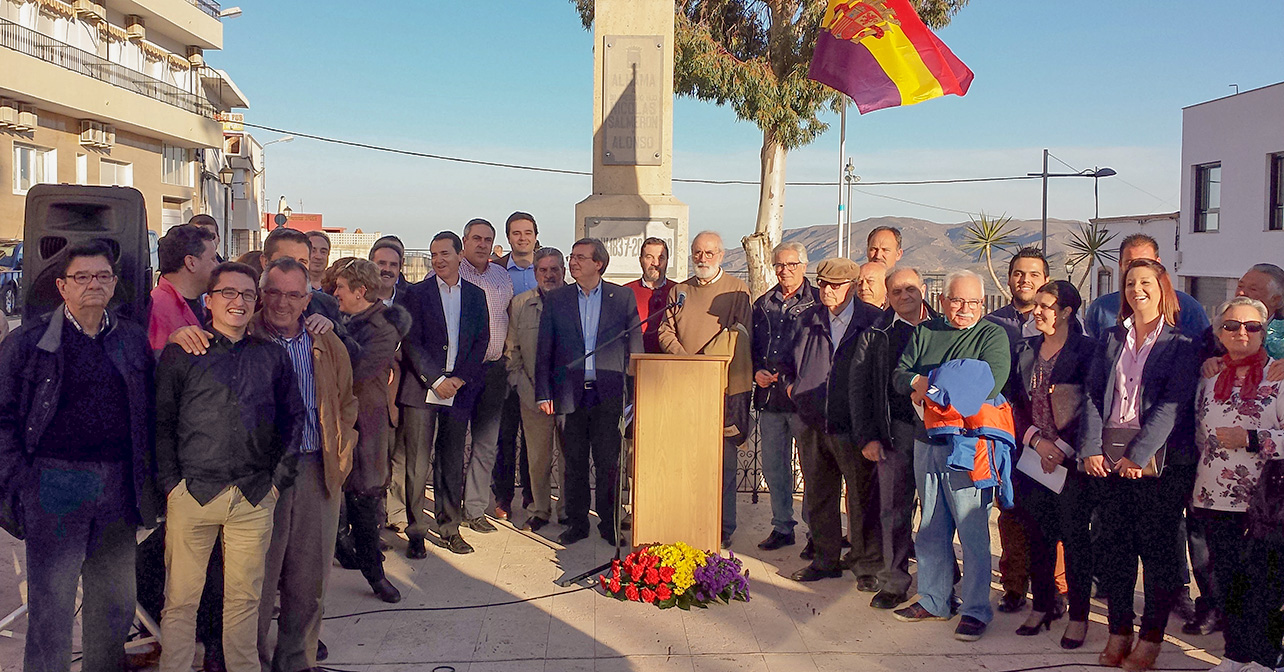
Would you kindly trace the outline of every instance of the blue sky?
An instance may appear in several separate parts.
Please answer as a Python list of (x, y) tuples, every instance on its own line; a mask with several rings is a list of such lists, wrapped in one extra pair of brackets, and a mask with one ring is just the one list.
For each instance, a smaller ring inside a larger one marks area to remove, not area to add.
[[(1109, 165), (1120, 175), (1100, 182), (1101, 216), (1176, 211), (1179, 206), (1181, 108), (1232, 93), (1284, 81), (1284, 59), (1279, 58), (1278, 27), (1284, 24), (1284, 3), (1274, 0), (1211, 3), (1188, 0), (1041, 2), (1024, 0), (972, 0), (939, 35), (977, 75), (968, 95), (848, 117), (848, 151), (864, 181), (1019, 175), (1038, 171), (1044, 146), (1076, 169)], [(224, 51), (206, 54), (211, 65), (227, 70), (251, 101), (247, 122), (342, 139), (460, 157), (581, 170), (591, 170), (592, 41), (569, 1), (547, 0), (501, 3), (387, 0), (378, 3), (242, 1), (243, 15), (224, 21)], [(589, 178), (469, 166), (348, 148), (301, 139), (268, 147), (268, 193), (273, 204), (283, 194), (293, 209), (325, 214), (327, 225), (399, 234), (413, 247), (478, 215), (499, 223), (516, 208), (536, 214), (545, 244), (566, 245), (573, 239), (573, 205), (589, 193)], [(761, 133), (726, 108), (680, 97), (674, 112), (674, 177), (756, 180)], [(978, 212), (1038, 218), (1040, 185), (1032, 181), (989, 185), (866, 187), (854, 196), (854, 219), (895, 214), (951, 223)], [(753, 230), (758, 188), (675, 184), (675, 195), (691, 205), (690, 229), (717, 229), (732, 243)], [(831, 129), (813, 144), (789, 155), (789, 180), (834, 180), (839, 168), (837, 115), (830, 115)], [(838, 188), (791, 187), (786, 196), (786, 229), (834, 221)], [(1060, 178), (1050, 184), (1049, 217), (1081, 220), (1093, 215), (1092, 180)], [(257, 130), (262, 143), (280, 136)]]

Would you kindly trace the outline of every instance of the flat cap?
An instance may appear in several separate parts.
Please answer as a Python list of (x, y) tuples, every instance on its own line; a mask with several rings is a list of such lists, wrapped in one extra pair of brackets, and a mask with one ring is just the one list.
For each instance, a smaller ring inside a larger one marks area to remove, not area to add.
[(820, 262), (817, 269), (817, 280), (831, 283), (853, 282), (859, 275), (859, 264), (847, 258), (830, 258)]

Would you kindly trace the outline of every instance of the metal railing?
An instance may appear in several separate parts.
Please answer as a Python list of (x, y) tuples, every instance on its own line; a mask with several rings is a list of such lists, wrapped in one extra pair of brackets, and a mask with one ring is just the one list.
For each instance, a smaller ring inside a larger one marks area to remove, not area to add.
[(220, 13), (220, 4), (214, 0), (188, 0), (189, 3), (197, 7), (210, 16), (217, 19)]
[[(7, 48), (92, 78), (208, 118), (213, 118), (215, 109), (206, 98), (108, 60), (7, 20), (0, 19), (0, 46)], [(196, 0), (204, 3), (210, 0)]]

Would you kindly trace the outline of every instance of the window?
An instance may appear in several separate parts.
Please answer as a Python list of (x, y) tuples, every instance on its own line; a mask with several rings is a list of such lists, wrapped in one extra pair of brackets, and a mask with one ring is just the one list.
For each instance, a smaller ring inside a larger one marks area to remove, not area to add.
[(128, 163), (115, 162), (104, 159), (100, 161), (100, 184), (104, 186), (132, 186), (132, 165)]
[(1219, 163), (1196, 166), (1195, 182), (1196, 194), (1194, 232), (1213, 232), (1219, 230), (1220, 190), (1221, 180), (1221, 167)]
[(83, 185), (88, 185), (88, 158), (86, 154), (76, 153), (76, 184)]
[(187, 148), (165, 145), (163, 149), (163, 182), (167, 184), (189, 187), (193, 186), (190, 152)]
[(14, 194), (23, 195), (35, 184), (56, 182), (56, 151), (23, 144), (14, 143)]
[(1270, 209), (1268, 215), (1268, 223), (1267, 230), (1278, 231), (1284, 230), (1284, 153), (1278, 153), (1271, 156), (1270, 187)]

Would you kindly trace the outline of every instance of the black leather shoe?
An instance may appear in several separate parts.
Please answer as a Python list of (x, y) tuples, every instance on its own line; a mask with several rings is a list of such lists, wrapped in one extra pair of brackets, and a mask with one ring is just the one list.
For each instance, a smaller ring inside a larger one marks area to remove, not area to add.
[(791, 574), (790, 579), (801, 582), (810, 582), (830, 578), (840, 578), (843, 574), (843, 569), (822, 569), (809, 565)]
[(859, 592), (876, 593), (879, 591), (879, 583), (878, 578), (866, 576), (864, 577), (858, 577), (856, 587)]
[(811, 560), (815, 558), (814, 542), (809, 538), (803, 550), (800, 552), (799, 557), (805, 560)]
[(1181, 630), (1183, 634), (1192, 635), (1199, 635), (1206, 636), (1224, 630), (1225, 624), (1225, 620), (1219, 609), (1214, 608), (1209, 610), (1200, 617), (1185, 623)]
[(463, 522), (462, 525), (481, 533), (487, 533), (496, 532), (497, 528), (487, 520), (483, 515), (479, 517), (470, 519)]
[(1013, 591), (1007, 591), (1002, 597), (997, 608), (999, 612), (1008, 613), (1013, 613), (1019, 611), (1023, 608), (1027, 601), (1024, 594)]
[(732, 544), (732, 536), (723, 536), (721, 539), (721, 548), (725, 550), (730, 548)]
[(385, 577), (376, 582), (371, 582), (370, 586), (378, 598), (386, 603), (398, 603), (401, 599), (401, 595), (398, 589), (389, 581)]
[(1178, 592), (1177, 598), (1173, 604), (1172, 613), (1176, 614), (1185, 621), (1191, 621), (1196, 619), (1197, 613), (1197, 608), (1195, 602), (1190, 596), (1189, 586), (1183, 586)]
[(909, 597), (905, 595), (896, 594), (885, 591), (880, 591), (871, 599), (870, 606), (873, 608), (887, 610), (893, 609), (906, 601)]
[(783, 533), (773, 530), (768, 537), (758, 544), (759, 550), (769, 551), (776, 550), (785, 546), (795, 545), (796, 541), (794, 533)]
[(955, 633), (955, 639), (962, 641), (976, 641), (980, 639), (987, 628), (986, 624), (975, 618), (968, 616), (962, 616), (956, 628)]
[(442, 540), (444, 547), (450, 551), (457, 554), (468, 554), (474, 552), (475, 549), (463, 539), (462, 535), (457, 533), (447, 537)]
[(427, 557), (427, 553), (424, 539), (419, 537), (411, 537), (406, 550), (406, 557), (410, 559), (423, 559)]
[(538, 531), (549, 524), (549, 520), (538, 517), (530, 517), (523, 526), (523, 529), (534, 531)]
[(322, 640), (318, 640), (318, 645), (316, 654), (316, 658), (317, 662), (324, 661), (328, 658), (328, 649)]
[(564, 546), (569, 546), (582, 540), (588, 538), (588, 531), (569, 528), (558, 537), (558, 543)]

